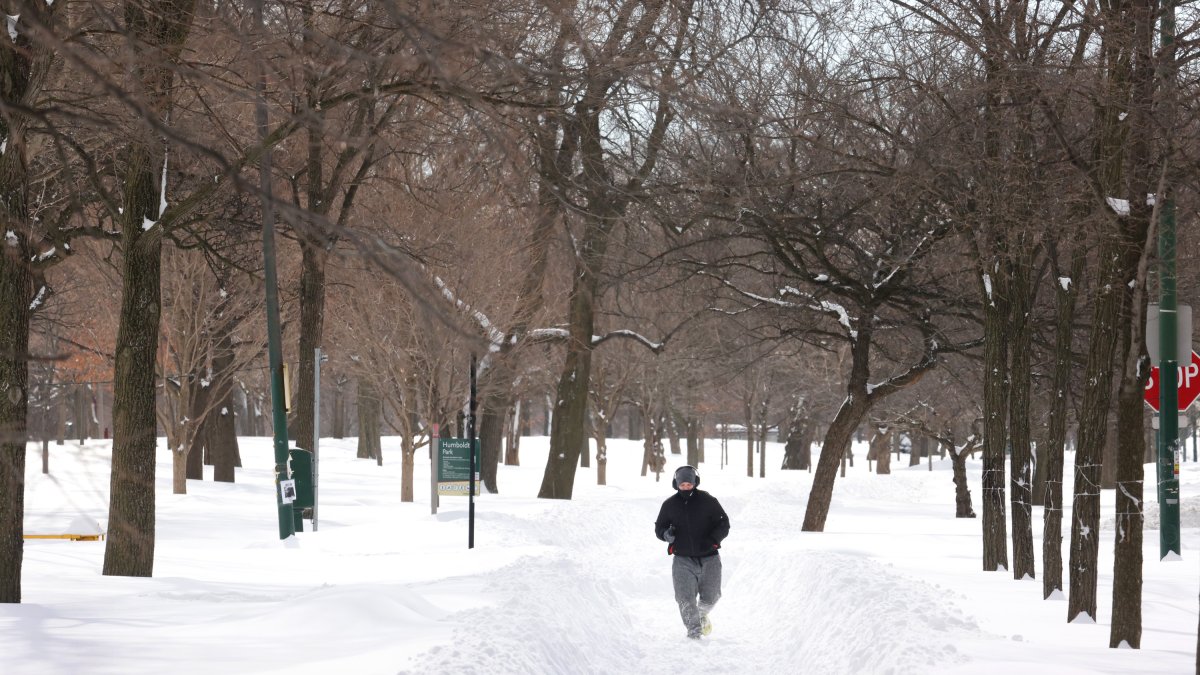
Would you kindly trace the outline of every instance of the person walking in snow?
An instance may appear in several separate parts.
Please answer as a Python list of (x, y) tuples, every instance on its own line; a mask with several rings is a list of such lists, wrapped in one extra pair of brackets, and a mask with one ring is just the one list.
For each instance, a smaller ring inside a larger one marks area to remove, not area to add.
[(698, 488), (700, 478), (695, 467), (684, 465), (675, 471), (672, 482), (676, 493), (664, 501), (655, 524), (655, 533), (658, 538), (668, 543), (668, 554), (673, 556), (672, 575), (675, 597), (689, 638), (696, 639), (711, 632), (711, 622), (707, 616), (721, 596), (721, 561), (719, 549), (730, 528), (728, 517), (716, 498)]

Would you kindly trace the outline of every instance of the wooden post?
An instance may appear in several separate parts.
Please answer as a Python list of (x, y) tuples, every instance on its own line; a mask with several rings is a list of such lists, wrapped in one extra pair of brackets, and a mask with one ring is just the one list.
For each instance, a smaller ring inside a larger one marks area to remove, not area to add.
[(43, 438), (42, 443), (42, 474), (49, 474), (49, 442), (48, 438)]

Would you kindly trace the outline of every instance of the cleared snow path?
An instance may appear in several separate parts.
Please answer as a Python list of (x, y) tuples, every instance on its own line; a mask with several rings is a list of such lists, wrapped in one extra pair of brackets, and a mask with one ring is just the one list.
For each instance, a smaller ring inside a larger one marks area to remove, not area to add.
[[(748, 494), (724, 503), (734, 525), (724, 553), (724, 596), (713, 613), (715, 633), (698, 643), (686, 639), (670, 588), (670, 559), (651, 531), (659, 501), (645, 498), (622, 501), (575, 501), (562, 503), (527, 524), (480, 515), (479, 530), (499, 539), (537, 531), (547, 548), (543, 555), (521, 559), (491, 575), (488, 593), (496, 602), (448, 619), (459, 625), (450, 641), (416, 657), (401, 673), (475, 672), (570, 673), (672, 673), (685, 666), (688, 673), (869, 672), (920, 673), (964, 660), (953, 646), (955, 640), (981, 631), (946, 599), (946, 592), (874, 561), (828, 551), (804, 551), (793, 542), (799, 534), (805, 495), (766, 487), (772, 494)], [(861, 603), (863, 596), (886, 598), (884, 602)], [(913, 607), (924, 608), (914, 618)]]

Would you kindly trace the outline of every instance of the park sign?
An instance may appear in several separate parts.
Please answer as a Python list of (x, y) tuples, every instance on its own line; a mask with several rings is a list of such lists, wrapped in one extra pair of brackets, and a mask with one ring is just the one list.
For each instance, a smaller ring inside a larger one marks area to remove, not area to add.
[[(1190, 362), (1177, 367), (1178, 401), (1178, 410), (1181, 414), (1190, 407), (1200, 394), (1200, 356), (1193, 350), (1190, 355)], [(1154, 367), (1151, 371), (1149, 379), (1145, 387), (1144, 400), (1155, 412), (1160, 412), (1160, 386), (1159, 367)]]
[[(473, 482), (475, 486), (475, 494), (479, 495), (479, 472), (480, 462), (478, 441), (470, 439), (437, 438), (437, 495), (467, 496)], [(474, 449), (476, 473), (472, 482), (470, 469), (472, 446)]]

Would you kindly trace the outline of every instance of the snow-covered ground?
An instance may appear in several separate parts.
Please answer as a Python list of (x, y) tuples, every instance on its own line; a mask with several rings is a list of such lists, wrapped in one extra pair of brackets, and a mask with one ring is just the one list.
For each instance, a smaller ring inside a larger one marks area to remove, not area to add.
[[(669, 478), (639, 477), (640, 443), (614, 440), (609, 447), (608, 486), (595, 486), (595, 468), (579, 470), (572, 501), (537, 500), (549, 439), (536, 436), (522, 440), (522, 467), (500, 467), (500, 494), (478, 497), (475, 548), (467, 550), (467, 498), (444, 496), (437, 516), (429, 514), (429, 459), (417, 456), (415, 503), (401, 503), (398, 439), (384, 439), (385, 466), (354, 458), (354, 440), (322, 441), (319, 530), (278, 541), (270, 439), (244, 439), (237, 484), (190, 481), (188, 495), (171, 495), (169, 454), (159, 450), (156, 559), (153, 578), (102, 577), (103, 542), (26, 541), (22, 605), (0, 605), (0, 674), (99, 673), (556, 673), (1191, 673), (1194, 669), (1200, 586), (1200, 520), (1195, 500), (1200, 481), (1192, 463), (1183, 465), (1183, 561), (1158, 562), (1158, 531), (1146, 530), (1142, 649), (1108, 649), (1111, 608), (1112, 493), (1106, 492), (1097, 623), (1066, 624), (1066, 599), (1042, 600), (1041, 582), (981, 571), (980, 520), (955, 520), (949, 463), (896, 468), (890, 477), (870, 474), (861, 458), (837, 484), (825, 533), (800, 532), (812, 474), (779, 471), (780, 445), (768, 445), (768, 477), (746, 478), (744, 443), (730, 444), (731, 466), (720, 467), (716, 442), (710, 440), (700, 486), (720, 498), (733, 524), (724, 548), (724, 597), (713, 612), (714, 633), (699, 643), (687, 640), (672, 597), (669, 558), (651, 530), (660, 502), (671, 493)], [(40, 448), (31, 446), (27, 459), (26, 533), (51, 533), (80, 528), (80, 515), (106, 526), (110, 446), (100, 441), (51, 447), (50, 475), (41, 475)], [(970, 463), (974, 507), (979, 508), (978, 462)], [(1035, 542), (1041, 571), (1040, 508), (1035, 508)], [(1153, 502), (1153, 465), (1147, 465), (1148, 492)], [(684, 462), (669, 454), (669, 469)]]

